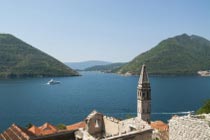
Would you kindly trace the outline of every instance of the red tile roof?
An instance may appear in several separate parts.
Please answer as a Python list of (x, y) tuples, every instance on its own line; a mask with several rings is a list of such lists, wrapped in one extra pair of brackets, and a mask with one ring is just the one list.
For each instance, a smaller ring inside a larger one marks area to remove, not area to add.
[(156, 122), (151, 122), (151, 127), (154, 129), (156, 129), (160, 131), (168, 131), (169, 128), (168, 125), (161, 121), (154, 121)]
[(30, 137), (35, 137), (35, 135), (23, 128), (22, 128), (19, 126), (15, 124), (14, 124), (10, 126), (7, 130), (0, 134), (0, 139), (5, 140), (26, 140), (32, 138)]
[(44, 135), (52, 134), (57, 132), (58, 131), (56, 127), (48, 123), (46, 123), (44, 124), (38, 128), (41, 129), (41, 134)]
[(34, 125), (27, 130), (38, 136), (39, 135), (41, 135), (41, 129), (40, 129)]
[(43, 124), (42, 126), (38, 127), (34, 126), (34, 125), (30, 128), (27, 130), (29, 131), (36, 135), (36, 136), (47, 135), (57, 133), (58, 131), (56, 127), (48, 123)]
[(82, 122), (80, 122), (70, 125), (66, 126), (67, 130), (72, 131), (72, 130), (76, 130), (80, 128), (85, 128), (86, 124), (83, 120)]

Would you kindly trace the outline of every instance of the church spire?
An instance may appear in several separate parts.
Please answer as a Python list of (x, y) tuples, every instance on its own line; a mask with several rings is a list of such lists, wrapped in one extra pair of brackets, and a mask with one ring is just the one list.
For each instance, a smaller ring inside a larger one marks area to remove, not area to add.
[(142, 67), (140, 75), (139, 82), (140, 85), (144, 83), (149, 83), (148, 73), (147, 75), (147, 73), (145, 64), (143, 64)]
[(144, 65), (142, 65), (141, 73), (140, 76), (137, 89), (137, 113), (138, 117), (139, 117), (143, 120), (148, 122), (149, 124), (150, 120), (151, 106), (151, 91), (150, 84), (148, 76), (146, 69), (146, 66)]

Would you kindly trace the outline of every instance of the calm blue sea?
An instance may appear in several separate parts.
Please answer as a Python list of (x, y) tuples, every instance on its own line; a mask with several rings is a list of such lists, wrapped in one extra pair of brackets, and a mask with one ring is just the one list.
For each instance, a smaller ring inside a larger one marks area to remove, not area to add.
[[(0, 80), (0, 131), (2, 131), (14, 123), (25, 126), (29, 123), (32, 123), (36, 125), (40, 125), (46, 122), (49, 122), (55, 125), (60, 123), (69, 124), (83, 120), (90, 112), (94, 109), (107, 115), (119, 118), (125, 118), (127, 114), (136, 115), (136, 90), (139, 77), (135, 76), (127, 77), (121, 76), (114, 74), (107, 74), (95, 72), (82, 72), (83, 76), (75, 77), (56, 78), (56, 80), (63, 82), (58, 85), (50, 86), (45, 83), (52, 78), (41, 78), (6, 80)], [(202, 105), (203, 100), (210, 98), (210, 77), (186, 76), (151, 76), (150, 79), (152, 91), (152, 120), (161, 120), (166, 121), (174, 114), (178, 114), (183, 112), (196, 110)]]

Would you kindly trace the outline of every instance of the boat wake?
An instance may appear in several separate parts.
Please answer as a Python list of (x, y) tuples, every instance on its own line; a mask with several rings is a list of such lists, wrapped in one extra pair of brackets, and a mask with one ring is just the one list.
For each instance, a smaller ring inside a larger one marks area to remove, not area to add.
[(192, 114), (195, 112), (193, 111), (185, 111), (183, 112), (155, 112), (151, 114), (155, 114), (166, 115), (181, 115)]
[[(182, 112), (153, 112), (150, 114), (159, 115), (181, 115), (194, 114), (194, 111), (184, 111)], [(123, 112), (119, 113), (104, 113), (107, 114), (112, 115), (110, 114), (115, 115), (126, 115), (127, 114), (134, 115), (137, 113), (133, 112)]]
[(52, 79), (46, 83), (49, 85), (54, 85), (62, 83), (60, 81), (56, 81)]

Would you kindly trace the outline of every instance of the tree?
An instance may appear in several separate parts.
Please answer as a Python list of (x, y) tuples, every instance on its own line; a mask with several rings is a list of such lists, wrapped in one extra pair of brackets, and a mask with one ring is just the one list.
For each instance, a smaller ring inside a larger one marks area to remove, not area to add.
[(196, 111), (196, 114), (209, 113), (210, 113), (210, 99), (209, 99), (205, 101), (203, 106)]
[(26, 129), (30, 129), (33, 125), (32, 123), (29, 123), (26, 125)]
[(65, 130), (66, 129), (66, 125), (64, 124), (59, 124), (55, 127), (57, 127), (57, 129), (61, 130)]

